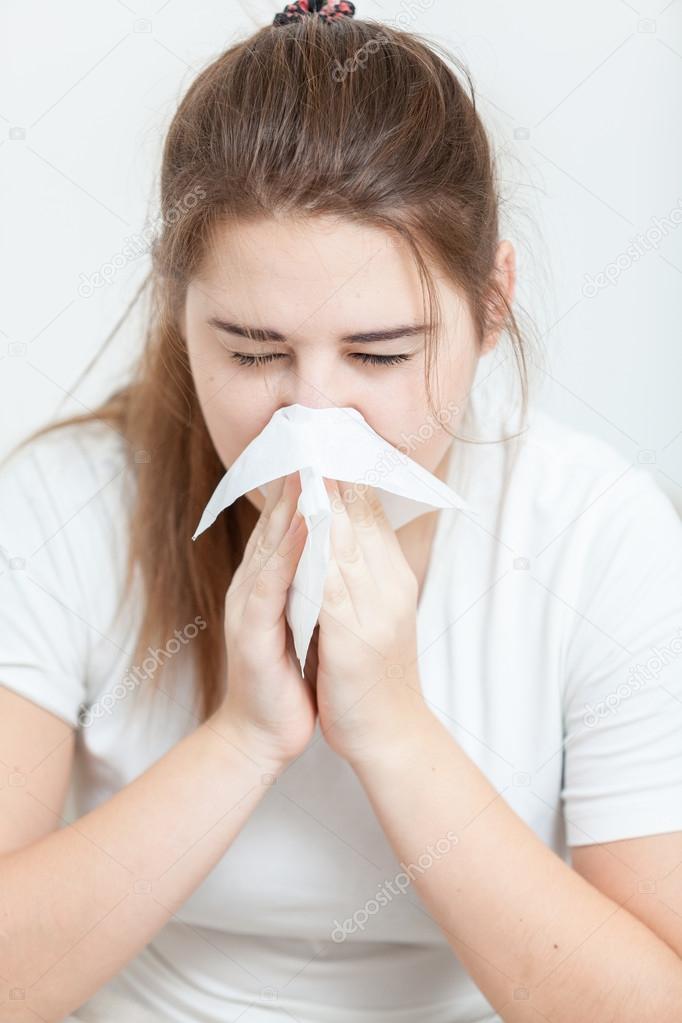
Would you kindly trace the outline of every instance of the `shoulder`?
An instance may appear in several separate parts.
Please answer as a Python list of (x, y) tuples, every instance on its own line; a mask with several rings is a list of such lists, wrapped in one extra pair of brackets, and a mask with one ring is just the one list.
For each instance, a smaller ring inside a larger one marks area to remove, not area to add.
[[(130, 451), (125, 439), (108, 425), (98, 421), (71, 425), (53, 430), (12, 451), (0, 465), (0, 553), (4, 561), (28, 562), (45, 573), (64, 572), (71, 585), (83, 594), (88, 592), (87, 580), (97, 561), (125, 541), (126, 511), (131, 495)], [(105, 566), (99, 561), (100, 572)]]
[[(27, 499), (34, 516), (46, 521), (52, 516), (62, 516), (81, 507), (83, 499), (91, 499), (110, 484), (118, 482), (119, 487), (128, 482), (129, 455), (128, 446), (122, 436), (104, 423), (97, 421), (57, 428), (10, 452), (0, 464), (0, 490), (3, 496), (2, 509), (3, 514), (23, 504)], [(23, 520), (27, 528), (30, 522)]]
[(682, 614), (682, 517), (645, 462), (630, 460), (608, 443), (588, 433), (563, 425), (545, 412), (536, 413), (519, 464), (540, 497), (529, 500), (527, 507), (544, 507), (544, 513), (531, 518), (535, 543), (534, 572), (544, 585), (548, 597), (559, 605), (568, 625), (566, 653), (566, 695), (583, 695), (588, 685), (601, 686), (608, 676), (611, 662), (614, 681), (619, 669), (625, 674), (628, 658), (651, 644), (667, 645), (678, 632)]
[(544, 409), (533, 408), (529, 416), (528, 428), (522, 436), (523, 440), (521, 447), (523, 461), (556, 485), (563, 483), (565, 490), (572, 490), (576, 484), (587, 487), (596, 485), (608, 478), (616, 478), (627, 475), (633, 467), (633, 462), (627, 458), (614, 446), (596, 435), (562, 422)]
[(128, 461), (128, 445), (121, 434), (101, 421), (90, 421), (55, 428), (21, 445), (13, 447), (0, 462), (0, 484), (6, 486), (41, 476), (54, 480), (66, 476), (69, 482), (87, 484), (99, 479), (104, 480), (111, 470), (124, 468)]
[(122, 437), (101, 422), (71, 425), (51, 431), (12, 451), (0, 467), (0, 674), (3, 684), (76, 724), (79, 706), (88, 696), (87, 687), (94, 678), (93, 651), (103, 645), (117, 652), (123, 645), (110, 637), (126, 566), (125, 549), (130, 477), (127, 447)]
[(515, 484), (526, 489), (532, 511), (552, 520), (556, 527), (564, 526), (577, 539), (596, 533), (601, 537), (617, 535), (619, 530), (630, 527), (641, 533), (656, 522), (676, 544), (682, 537), (682, 523), (675, 507), (648, 467), (650, 460), (648, 452), (636, 452), (630, 459), (610, 443), (592, 434), (561, 422), (545, 410), (533, 408), (529, 416), (529, 424), (519, 443), (514, 469)]
[(638, 461), (636, 449), (631, 458), (596, 436), (563, 423), (544, 410), (530, 409), (525, 430), (515, 435), (491, 432), (490, 437), (508, 438), (469, 449), (462, 478), (466, 484), (464, 494), (477, 514), (465, 527), (476, 551), (490, 550), (497, 566), (514, 567), (517, 558), (522, 558), (548, 590), (561, 598), (548, 606), (582, 609), (606, 601), (614, 610), (636, 594), (639, 607), (645, 592), (648, 600), (669, 600), (675, 591), (682, 591), (682, 518), (648, 464)]

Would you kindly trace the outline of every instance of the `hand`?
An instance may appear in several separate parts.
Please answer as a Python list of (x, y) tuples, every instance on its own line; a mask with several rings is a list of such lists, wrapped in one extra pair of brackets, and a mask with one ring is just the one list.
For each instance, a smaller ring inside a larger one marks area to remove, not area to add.
[(394, 750), (419, 722), (415, 717), (428, 711), (422, 694), (417, 661), (417, 580), (405, 558), (397, 538), (376, 495), (366, 489), (324, 479), (333, 510), (330, 540), (330, 558), (319, 622), (316, 694), (321, 729), (331, 747), (355, 766)]
[[(317, 712), (312, 682), (314, 674), (306, 662), (306, 677), (302, 678), (285, 615), (286, 597), (302, 552), (307, 534), (303, 517), (295, 509), (301, 491), (299, 473), (269, 483), (265, 505), (248, 541), (242, 560), (234, 575), (226, 595), (224, 621), (226, 648), (227, 685), (225, 699), (211, 721), (220, 732), (225, 728), (245, 752), (261, 757), (276, 768), (285, 765), (305, 748), (314, 730)], [(299, 527), (295, 532), (289, 528), (292, 524)]]

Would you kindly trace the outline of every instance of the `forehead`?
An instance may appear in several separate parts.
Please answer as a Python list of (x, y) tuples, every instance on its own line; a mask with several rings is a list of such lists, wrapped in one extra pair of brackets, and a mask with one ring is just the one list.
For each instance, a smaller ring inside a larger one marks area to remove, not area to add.
[(247, 317), (255, 325), (259, 319), (286, 332), (311, 317), (318, 323), (342, 319), (349, 328), (356, 322), (361, 329), (423, 320), (422, 292), (418, 271), (408, 246), (394, 233), (375, 227), (332, 218), (316, 218), (304, 220), (261, 220), (246, 224), (241, 221), (216, 228), (198, 283), (206, 298), (227, 307), (233, 315)]

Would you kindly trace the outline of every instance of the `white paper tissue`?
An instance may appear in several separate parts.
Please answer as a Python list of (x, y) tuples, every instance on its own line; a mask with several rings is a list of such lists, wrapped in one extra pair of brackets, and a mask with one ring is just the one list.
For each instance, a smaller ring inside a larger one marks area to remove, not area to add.
[(276, 411), (262, 431), (247, 446), (219, 482), (202, 515), (193, 540), (214, 522), (220, 512), (245, 493), (258, 487), (266, 497), (265, 483), (299, 471), (301, 490), (297, 507), (306, 520), (308, 534), (287, 599), (285, 614), (290, 626), (302, 676), (309, 644), (320, 613), (330, 552), (331, 504), (322, 478), (375, 487), (389, 523), (396, 529), (433, 508), (461, 509), (476, 514), (466, 501), (442, 481), (376, 433), (358, 410), (351, 407), (315, 409), (296, 403)]

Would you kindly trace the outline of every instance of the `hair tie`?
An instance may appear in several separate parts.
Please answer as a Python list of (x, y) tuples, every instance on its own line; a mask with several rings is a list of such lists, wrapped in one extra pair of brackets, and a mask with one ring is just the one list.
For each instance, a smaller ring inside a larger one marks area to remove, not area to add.
[(275, 15), (272, 24), (276, 26), (286, 25), (294, 21), (301, 20), (305, 17), (317, 13), (322, 20), (326, 22), (337, 21), (344, 17), (353, 17), (355, 13), (355, 5), (349, 0), (311, 0), (297, 0), (286, 5), (284, 11)]

